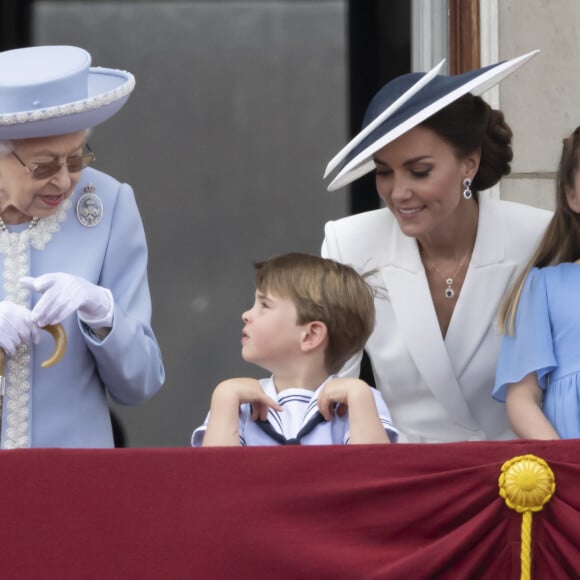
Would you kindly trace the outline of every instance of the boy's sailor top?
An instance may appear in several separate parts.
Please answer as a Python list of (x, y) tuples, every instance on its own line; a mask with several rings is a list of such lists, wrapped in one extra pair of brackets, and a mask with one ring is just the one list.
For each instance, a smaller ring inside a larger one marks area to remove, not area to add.
[[(349, 443), (349, 422), (348, 411), (342, 416), (334, 415), (330, 422), (324, 419), (318, 409), (318, 397), (326, 382), (334, 376), (330, 376), (314, 391), (298, 388), (290, 388), (277, 393), (274, 383), (273, 377), (259, 380), (261, 387), (268, 396), (275, 400), (283, 407), (283, 411), (279, 412), (270, 408), (267, 421), (253, 420), (251, 416), (251, 405), (247, 403), (240, 406), (239, 429), (241, 445), (248, 446), (291, 445), (324, 445)], [(398, 432), (393, 425), (389, 412), (379, 392), (371, 387), (379, 417), (392, 443), (398, 440)], [(209, 418), (209, 412), (204, 423), (193, 432), (191, 443), (195, 448), (201, 446)]]

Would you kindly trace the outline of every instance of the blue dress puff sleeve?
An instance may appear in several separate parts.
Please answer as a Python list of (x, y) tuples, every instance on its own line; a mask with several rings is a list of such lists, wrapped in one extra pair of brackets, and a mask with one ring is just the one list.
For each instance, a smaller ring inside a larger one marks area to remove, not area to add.
[(520, 298), (515, 320), (514, 336), (505, 335), (502, 340), (497, 364), (495, 385), (492, 396), (498, 401), (505, 402), (508, 385), (520, 381), (530, 373), (535, 371), (541, 388), (545, 390), (548, 383), (549, 374), (556, 366), (549, 306), (547, 297), (546, 278), (543, 269), (533, 268), (526, 280)]

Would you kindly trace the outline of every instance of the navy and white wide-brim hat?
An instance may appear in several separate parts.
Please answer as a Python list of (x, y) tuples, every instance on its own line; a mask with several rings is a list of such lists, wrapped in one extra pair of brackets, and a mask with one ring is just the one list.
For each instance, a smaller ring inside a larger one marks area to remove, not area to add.
[(117, 113), (126, 102), (135, 85), (135, 80), (132, 74), (125, 71), (91, 66), (91, 55), (84, 49), (72, 46), (36, 46), (0, 52), (0, 140), (23, 139), (67, 134), (91, 128), (105, 121)]
[(329, 191), (335, 190), (348, 184), (374, 169), (373, 155), (382, 148), (448, 105), (468, 93), (480, 95), (516, 70), (540, 51), (536, 50), (519, 57), (465, 73), (451, 76), (438, 74), (444, 62), (440, 63), (428, 73), (409, 73), (396, 78), (388, 83), (375, 95), (366, 111), (361, 132), (350, 141), (327, 165), (324, 178), (340, 166), (340, 170), (328, 186)]

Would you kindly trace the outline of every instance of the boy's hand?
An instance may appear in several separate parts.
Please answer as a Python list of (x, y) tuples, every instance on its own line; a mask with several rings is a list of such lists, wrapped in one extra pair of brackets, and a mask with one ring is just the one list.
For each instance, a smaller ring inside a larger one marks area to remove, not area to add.
[[(371, 394), (368, 390), (370, 388), (365, 382), (358, 379), (350, 378), (333, 378), (325, 384), (319, 396), (318, 403), (319, 411), (327, 421), (332, 419), (335, 413), (339, 416), (343, 416), (347, 411), (348, 407), (358, 398), (368, 399)], [(339, 406), (335, 409), (335, 404)]]
[(211, 399), (210, 414), (203, 442), (203, 447), (216, 446), (240, 446), (239, 419), (240, 405), (249, 402), (252, 406), (252, 418), (266, 420), (269, 408), (273, 408), (281, 412), (282, 408), (279, 404), (264, 393), (258, 381), (251, 378), (236, 378), (223, 381), (215, 388)]
[(278, 411), (284, 410), (278, 403), (264, 393), (259, 383), (256, 379), (248, 378), (235, 378), (226, 380), (219, 384), (216, 388), (213, 396), (219, 399), (222, 403), (234, 405), (238, 408), (242, 403), (250, 403), (252, 408), (252, 420), (260, 419), (267, 420), (269, 408), (272, 408)]
[[(335, 378), (328, 381), (324, 386), (319, 396), (318, 403), (320, 412), (327, 421), (332, 419), (334, 412), (340, 417), (348, 411), (349, 415), (349, 443), (357, 444), (389, 443), (389, 439), (380, 419), (372, 391), (370, 386), (362, 380), (351, 378)], [(335, 412), (334, 409), (338, 402), (338, 406)]]

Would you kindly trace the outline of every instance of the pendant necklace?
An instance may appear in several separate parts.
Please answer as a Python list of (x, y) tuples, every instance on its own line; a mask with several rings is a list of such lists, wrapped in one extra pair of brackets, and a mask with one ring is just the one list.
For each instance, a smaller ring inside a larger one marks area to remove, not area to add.
[(441, 276), (447, 286), (444, 292), (445, 299), (453, 299), (456, 294), (455, 290), (453, 289), (453, 285), (457, 276), (471, 251), (467, 250), (461, 259), (457, 268), (454, 273), (450, 276), (446, 276), (441, 272), (432, 259), (429, 259), (430, 264), (431, 268)]

